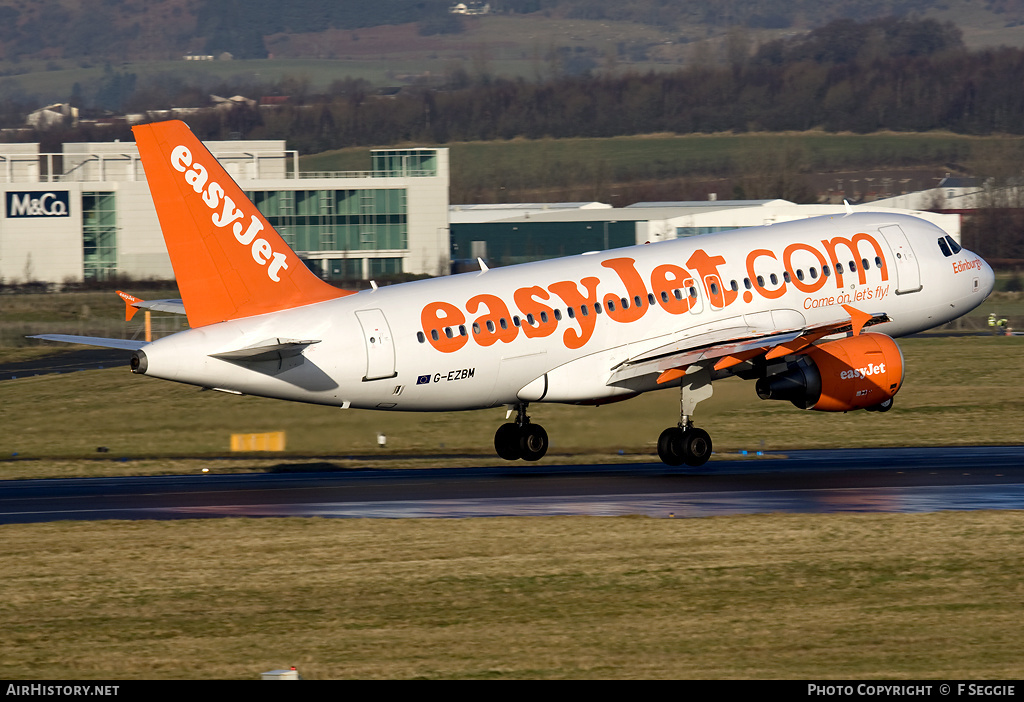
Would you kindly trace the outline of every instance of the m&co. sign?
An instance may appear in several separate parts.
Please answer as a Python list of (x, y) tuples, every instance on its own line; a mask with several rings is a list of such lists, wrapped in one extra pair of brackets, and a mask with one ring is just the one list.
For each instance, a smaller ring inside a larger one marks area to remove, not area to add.
[(6, 207), (6, 218), (47, 217), (69, 217), (69, 195), (68, 191), (26, 192), (12, 192), (7, 192)]

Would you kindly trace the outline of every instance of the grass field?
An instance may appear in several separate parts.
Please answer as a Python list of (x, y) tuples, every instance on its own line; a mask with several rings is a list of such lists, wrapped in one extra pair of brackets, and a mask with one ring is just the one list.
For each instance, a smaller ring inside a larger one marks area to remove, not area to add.
[[(798, 167), (805, 171), (834, 170), (929, 165), (971, 160), (973, 152), (993, 148), (1018, 149), (1024, 140), (1021, 136), (972, 137), (945, 133), (918, 133), (836, 134), (815, 131), (799, 133), (697, 134), (687, 135), (663, 134), (596, 139), (578, 138), (449, 143), (454, 189), (500, 174), (543, 185), (564, 177), (563, 170), (568, 167), (580, 182), (594, 180), (596, 168), (605, 172), (604, 177), (612, 180), (649, 179), (684, 176), (725, 175), (764, 161), (766, 155), (796, 153)], [(352, 148), (301, 157), (301, 169), (314, 171), (366, 170), (370, 162), (369, 148)]]
[[(479, 465), (497, 461), (492, 452), (493, 431), (504, 419), (504, 409), (449, 413), (393, 413), (349, 410), (227, 395), (133, 375), (125, 368), (21, 378), (0, 382), (0, 414), (5, 428), (0, 438), (0, 478), (192, 472), (207, 463), (148, 459), (227, 456), (230, 434), (285, 430), (288, 451), (277, 456), (259, 455), (260, 461), (222, 460), (208, 466), (215, 471), (243, 471), (326, 456), (339, 465), (424, 466), (422, 456), (457, 456), (459, 462)], [(697, 423), (711, 432), (718, 452), (833, 447), (1001, 444), (1024, 442), (1024, 337), (938, 337), (901, 340), (906, 362), (906, 380), (892, 412), (835, 414), (799, 411), (787, 403), (758, 401), (752, 384), (733, 379), (717, 384), (714, 397), (698, 406)], [(658, 434), (678, 418), (678, 392), (667, 390), (599, 408), (540, 404), (531, 407), (531, 417), (546, 428), (552, 443), (546, 461), (653, 461)], [(377, 448), (378, 432), (388, 437), (386, 449)]]
[[(1016, 679), (1024, 667), (1020, 571), (1024, 512), (1004, 511), (897, 515), (761, 515), (677, 520), (636, 517), (415, 520), (299, 519), (69, 522), (0, 526), (0, 631), (4, 631), (0, 659), (12, 679), (254, 679), (264, 670), (295, 665), (306, 678), (581, 678)], [(0, 478), (267, 470), (302, 467), (480, 465), (492, 462), (491, 437), (503, 411), (424, 415), (347, 411), (207, 392), (110, 369), (0, 381)], [(975, 336), (902, 339), (908, 375), (893, 412), (827, 415), (756, 400), (751, 384), (724, 382), (698, 410), (700, 424), (711, 431), (719, 450), (855, 446), (1020, 444), (1024, 415), (1024, 338)], [(601, 409), (535, 405), (530, 413), (552, 436), (551, 461), (646, 461), (654, 458), (654, 439), (677, 416), (677, 393), (667, 390)], [(228, 457), (231, 431), (287, 430), (288, 453)], [(388, 435), (388, 449), (376, 449), (377, 432)]]
[(164, 522), (57, 523), (0, 527), (0, 621), (6, 677), (42, 679), (257, 678), (261, 671), (293, 665), (307, 678), (549, 678), (1016, 679), (1024, 666), (1020, 571), (1024, 516), (1021, 512), (962, 512), (921, 515), (769, 515), (678, 520), (637, 518), (557, 518), (426, 520), (223, 519)]
[[(450, 150), (452, 203), (596, 200), (623, 207), (639, 200), (703, 199), (707, 192), (716, 192), (720, 200), (733, 198), (733, 186), (740, 185), (752, 193), (779, 192), (775, 182), (781, 172), (793, 184), (803, 184), (803, 195), (791, 194), (793, 198), (805, 200), (842, 182), (850, 193), (871, 181), (880, 196), (932, 188), (956, 163), (970, 168), (992, 160), (992, 153), (1024, 153), (1024, 137), (1008, 136), (972, 137), (942, 133), (917, 133), (835, 134), (813, 131), (798, 133), (692, 134), (685, 135), (659, 134), (593, 139), (582, 138), (445, 143)], [(301, 156), (302, 171), (365, 171), (371, 162), (369, 148), (356, 147)]]

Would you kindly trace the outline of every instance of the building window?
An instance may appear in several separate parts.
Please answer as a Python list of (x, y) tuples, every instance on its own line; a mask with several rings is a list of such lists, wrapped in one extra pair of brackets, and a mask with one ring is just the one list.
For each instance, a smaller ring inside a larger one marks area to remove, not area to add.
[(399, 258), (372, 258), (367, 260), (368, 266), (368, 274), (370, 278), (399, 274), (403, 272), (402, 267), (403, 259)]
[(82, 198), (83, 276), (86, 280), (105, 280), (115, 273), (117, 269), (116, 223), (116, 194), (112, 192), (84, 192)]
[(407, 205), (405, 188), (383, 189), (286, 191), (251, 191), (247, 193), (260, 212), (275, 229), (284, 236), (291, 247), (299, 252), (334, 251), (402, 250), (408, 249)]
[(375, 177), (431, 177), (437, 175), (437, 151), (433, 149), (410, 149), (406, 150), (377, 150), (372, 152), (372, 165)]
[(320, 277), (326, 280), (339, 281), (361, 280), (363, 276), (363, 259), (341, 258), (333, 259), (309, 259), (304, 261), (311, 270)]

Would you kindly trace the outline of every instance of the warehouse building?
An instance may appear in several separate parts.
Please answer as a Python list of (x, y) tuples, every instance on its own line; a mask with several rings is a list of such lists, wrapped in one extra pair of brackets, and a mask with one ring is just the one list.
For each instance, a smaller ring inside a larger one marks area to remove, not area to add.
[[(492, 267), (606, 249), (694, 236), (739, 228), (766, 225), (822, 215), (844, 214), (845, 205), (801, 205), (783, 200), (744, 201), (643, 202), (617, 209), (600, 203), (544, 203), (505, 205), (455, 205), (451, 213), (451, 257), (456, 270), (473, 268), (478, 258)], [(915, 215), (932, 222), (960, 241), (960, 215), (881, 207), (872, 203), (855, 208), (859, 210), (888, 210)]]
[[(367, 279), (402, 273), (438, 275), (449, 271), (448, 193), (449, 177), (447, 148), (382, 149), (373, 151), (369, 171), (328, 173), (299, 172), (297, 152), (286, 150), (284, 140), (210, 142), (206, 144), (270, 222), (313, 270), (326, 279)], [(118, 274), (141, 278), (173, 278), (173, 274), (137, 149), (132, 143), (65, 143), (63, 153), (40, 153), (38, 144), (0, 144), (0, 188), (4, 205), (0, 223), (0, 281), (7, 283), (102, 280)]]

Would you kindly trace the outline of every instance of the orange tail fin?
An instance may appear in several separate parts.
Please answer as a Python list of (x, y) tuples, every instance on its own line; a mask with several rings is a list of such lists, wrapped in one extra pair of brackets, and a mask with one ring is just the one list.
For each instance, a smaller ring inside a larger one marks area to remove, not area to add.
[(137, 126), (133, 130), (190, 326), (194, 327), (276, 311), (341, 297), (350, 293), (334, 288), (311, 272), (258, 211), (245, 194), (183, 122), (170, 121)]

